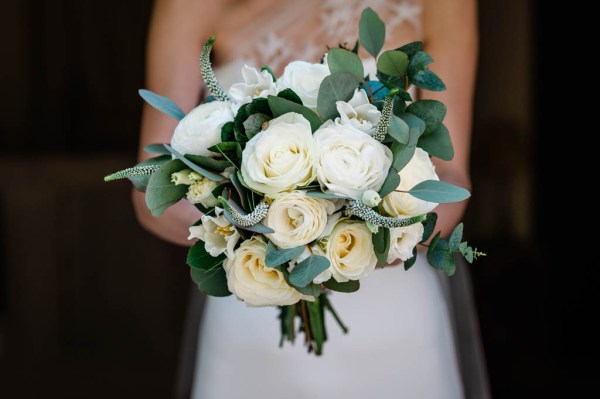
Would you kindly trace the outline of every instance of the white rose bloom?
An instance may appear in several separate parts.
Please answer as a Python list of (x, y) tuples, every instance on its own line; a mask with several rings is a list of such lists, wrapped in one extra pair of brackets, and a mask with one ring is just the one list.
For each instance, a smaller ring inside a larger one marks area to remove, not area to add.
[(287, 88), (291, 88), (300, 98), (305, 106), (313, 110), (317, 109), (317, 98), (320, 85), (324, 78), (330, 74), (329, 67), (325, 64), (314, 64), (303, 61), (293, 61), (286, 66), (283, 74), (277, 81), (277, 85), (280, 91)]
[(206, 149), (221, 142), (221, 129), (224, 124), (234, 119), (234, 114), (231, 108), (231, 102), (214, 101), (213, 102), (201, 104), (188, 113), (179, 123), (175, 129), (171, 142), (171, 146), (180, 153), (185, 154), (208, 156), (215, 155)]
[(246, 145), (244, 150), (241, 168), (242, 176), (249, 187), (271, 198), (276, 198), (280, 193), (293, 190), (298, 187), (306, 186), (316, 177), (315, 158), (316, 148), (309, 122), (302, 115), (295, 113), (288, 113), (270, 121), (269, 126), (264, 130), (253, 137)]
[(269, 227), (276, 232), (268, 235), (269, 239), (276, 245), (281, 248), (291, 248), (307, 244), (317, 239), (324, 230), (328, 220), (328, 215), (334, 214), (335, 208), (334, 202), (324, 199), (307, 196), (304, 191), (296, 191), (289, 193), (285, 193), (280, 196), (271, 204), (264, 222)]
[(236, 229), (222, 214), (223, 212), (221, 208), (216, 207), (216, 217), (205, 215), (201, 217), (202, 224), (198, 226), (191, 226), (189, 229), (190, 235), (188, 239), (197, 238), (204, 242), (206, 251), (212, 256), (215, 257), (223, 253), (229, 258), (233, 258), (234, 249), (240, 237), (239, 233)]
[[(434, 167), (426, 151), (417, 148), (412, 159), (399, 173), (401, 181), (397, 189), (403, 191), (407, 191), (416, 185), (426, 180), (439, 180)], [(438, 204), (419, 199), (407, 193), (396, 192), (392, 192), (383, 199), (381, 206), (386, 213), (391, 216), (415, 216), (425, 214), (432, 211)]]
[(231, 86), (229, 93), (232, 100), (238, 103), (249, 103), (255, 98), (262, 97), (266, 97), (269, 95), (277, 95), (277, 90), (272, 75), (266, 71), (259, 71), (255, 68), (244, 65), (242, 72), (244, 83), (237, 83)]
[(370, 103), (366, 92), (362, 89), (357, 89), (350, 101), (346, 102), (340, 101), (336, 101), (336, 107), (341, 117), (336, 118), (334, 122), (344, 125), (350, 125), (361, 131), (371, 134), (375, 131), (376, 125), (378, 124), (381, 117), (381, 113), (376, 106)]
[(318, 149), (317, 162), (317, 177), (323, 190), (330, 193), (349, 197), (360, 201), (365, 190), (379, 191), (389, 171), (392, 161), (393, 155), (390, 149), (367, 134), (349, 125), (340, 125), (329, 123), (316, 130), (314, 137)]
[(250, 306), (282, 306), (294, 304), (305, 297), (295, 289), (287, 284), (282, 273), (276, 269), (265, 266), (265, 260), (267, 244), (261, 239), (256, 236), (244, 241), (234, 253), (234, 258), (226, 259), (223, 265), (226, 272), (228, 288), (239, 299), (244, 301)]
[(340, 219), (333, 228), (330, 235), (319, 244), (326, 254), (331, 263), (330, 270), (334, 279), (339, 282), (345, 282), (351, 280), (358, 280), (366, 276), (375, 269), (377, 262), (377, 258), (374, 251), (372, 241), (372, 234), (366, 226), (364, 222), (347, 219)]
[(215, 206), (219, 203), (217, 199), (212, 195), (212, 191), (216, 188), (218, 184), (214, 181), (204, 177), (198, 174), (195, 175), (202, 177), (199, 179), (197, 179), (189, 186), (187, 194), (187, 199), (193, 204), (199, 203), (205, 207), (209, 208)]
[(387, 263), (391, 263), (397, 260), (405, 261), (413, 257), (413, 249), (421, 240), (423, 235), (424, 229), (423, 225), (420, 222), (406, 227), (390, 229), (390, 248), (388, 254)]

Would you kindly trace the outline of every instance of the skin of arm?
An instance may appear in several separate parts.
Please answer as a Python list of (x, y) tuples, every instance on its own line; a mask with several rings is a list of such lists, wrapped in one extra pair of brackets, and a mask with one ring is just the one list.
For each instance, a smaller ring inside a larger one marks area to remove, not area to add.
[[(421, 98), (441, 100), (447, 107), (448, 111), (444, 122), (449, 131), (454, 148), (454, 157), (450, 162), (433, 158), (437, 173), (441, 180), (466, 188), (471, 189), (469, 165), (472, 119), (472, 108), (478, 48), (477, 19), (476, 0), (424, 0), (424, 21), (423, 19), (425, 51), (436, 61), (430, 67), (447, 84), (447, 90), (442, 92), (422, 91)], [(443, 235), (449, 235), (462, 218), (467, 205), (467, 200), (459, 203), (441, 204), (434, 210), (438, 215), (436, 230), (441, 230)]]
[[(200, 54), (203, 43), (214, 31), (211, 21), (217, 21), (223, 8), (227, 6), (228, 1), (217, 1), (213, 2), (193, 0), (156, 0), (150, 23), (147, 51), (146, 88), (171, 99), (186, 113), (196, 106), (203, 94), (199, 63)], [(152, 216), (146, 206), (143, 193), (133, 190), (132, 199), (137, 219), (146, 230), (169, 242), (184, 246), (190, 246), (193, 242), (187, 240), (188, 227), (201, 217), (200, 212), (185, 199), (168, 209), (159, 217)], [(140, 144), (138, 157), (140, 161), (153, 156), (143, 151), (143, 147), (152, 143), (166, 143), (170, 140), (177, 121), (144, 103), (142, 116)]]

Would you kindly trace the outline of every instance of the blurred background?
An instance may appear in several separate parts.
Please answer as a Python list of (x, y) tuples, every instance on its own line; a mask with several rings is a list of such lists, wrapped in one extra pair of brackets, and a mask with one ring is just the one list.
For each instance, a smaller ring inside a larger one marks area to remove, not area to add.
[[(40, 397), (87, 398), (143, 396), (167, 398), (172, 396), (189, 284), (184, 250), (157, 240), (138, 227), (129, 201), (130, 185), (125, 182), (104, 184), (103, 175), (134, 163), (142, 102), (136, 91), (143, 87), (145, 42), (152, 1), (142, 0), (88, 2), (75, 0), (3, 0), (0, 10), (0, 34), (3, 39), (3, 55), (0, 70), (2, 93), (0, 112), (0, 168), (4, 182), (0, 187), (0, 397)], [(542, 140), (544, 105), (535, 100), (545, 94), (539, 77), (543, 31), (541, 0), (481, 0), (480, 5), (480, 58), (476, 100), (472, 172), (475, 193), (465, 219), (467, 237), (490, 255), (471, 267), (493, 394), (497, 398), (557, 396), (568, 381), (579, 381), (568, 388), (573, 394), (590, 375), (559, 372), (558, 365), (570, 356), (585, 357), (586, 353), (571, 353), (568, 345), (559, 344), (580, 310), (581, 290), (547, 271), (556, 235), (537, 209), (538, 199), (551, 195), (548, 180), (540, 172), (551, 167), (550, 155), (539, 150)], [(567, 306), (564, 295), (576, 301)]]

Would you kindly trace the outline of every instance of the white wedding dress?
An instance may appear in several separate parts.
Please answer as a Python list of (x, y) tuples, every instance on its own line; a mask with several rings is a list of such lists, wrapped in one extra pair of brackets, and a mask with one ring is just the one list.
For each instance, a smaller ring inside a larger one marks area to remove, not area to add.
[[(424, 254), (420, 254), (419, 261), (407, 272), (401, 267), (389, 267), (376, 271), (361, 281), (361, 289), (354, 294), (332, 293), (330, 298), (339, 315), (349, 328), (349, 333), (344, 335), (329, 313), (326, 321), (328, 338), (321, 358), (307, 353), (300, 334), (294, 346), (286, 342), (280, 349), (278, 308), (250, 308), (232, 296), (225, 298), (207, 298), (200, 334), (192, 395), (193, 399), (270, 398), (300, 399), (311, 398), (366, 398), (459, 399), (464, 397), (450, 317), (438, 272), (427, 265)], [(320, 1), (320, 15), (324, 16), (321, 35), (333, 38), (331, 44), (337, 44), (344, 38), (356, 37), (356, 20), (366, 2), (341, 0)], [(384, 19), (389, 33), (396, 26), (410, 24), (419, 35), (421, 7), (417, 2), (367, 1)], [(258, 41), (270, 51), (267, 58), (275, 71), (291, 58), (319, 61), (314, 49), (295, 50), (281, 37), (266, 32), (267, 40)], [(222, 68), (217, 74), (225, 86), (239, 79), (240, 59)]]

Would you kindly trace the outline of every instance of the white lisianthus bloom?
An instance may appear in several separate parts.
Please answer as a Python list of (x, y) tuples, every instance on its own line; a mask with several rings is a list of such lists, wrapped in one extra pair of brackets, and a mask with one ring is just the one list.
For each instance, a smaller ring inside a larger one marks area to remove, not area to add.
[(221, 128), (226, 122), (233, 121), (234, 117), (230, 102), (214, 101), (213, 102), (201, 104), (188, 113), (179, 123), (175, 129), (171, 142), (171, 146), (180, 153), (185, 154), (208, 156), (215, 155), (206, 149), (221, 142)]
[(364, 222), (341, 218), (333, 227), (329, 236), (324, 238), (319, 244), (322, 249), (331, 263), (329, 270), (336, 281), (341, 282), (345, 282), (351, 280), (358, 280), (366, 276), (375, 269), (377, 261), (372, 242), (372, 234), (367, 227)]
[(171, 181), (176, 185), (189, 185), (193, 184), (195, 180), (191, 174), (193, 171), (190, 169), (184, 169), (180, 171), (172, 174), (171, 177)]
[(314, 137), (318, 149), (317, 162), (317, 177), (322, 188), (326, 192), (361, 200), (363, 193), (367, 190), (379, 191), (388, 174), (392, 161), (393, 155), (390, 149), (367, 134), (349, 125), (341, 125), (329, 123), (316, 130)]
[[(430, 159), (428, 153), (420, 148), (416, 148), (415, 154), (408, 164), (399, 172), (400, 178), (400, 184), (397, 189), (401, 191), (408, 191), (416, 185), (426, 180), (439, 180), (433, 164)], [(425, 214), (432, 211), (438, 204), (419, 199), (407, 193), (399, 192), (395, 191), (385, 196), (380, 206), (389, 216), (415, 216)]]
[(337, 101), (336, 106), (341, 117), (336, 118), (334, 122), (344, 125), (350, 125), (361, 131), (371, 134), (373, 133), (381, 117), (381, 113), (376, 106), (370, 103), (366, 92), (362, 89), (357, 89), (349, 102)]
[(212, 191), (217, 187), (218, 183), (205, 177), (198, 174), (194, 174), (200, 177), (199, 179), (195, 179), (188, 189), (187, 198), (193, 205), (198, 203), (208, 208), (216, 206), (218, 204), (218, 200), (212, 195)]
[(262, 97), (266, 97), (269, 95), (277, 95), (277, 89), (272, 76), (268, 71), (259, 71), (255, 68), (244, 65), (242, 72), (244, 83), (237, 83), (231, 86), (229, 93), (232, 100), (237, 103), (249, 103), (255, 98)]
[(244, 301), (250, 306), (282, 306), (294, 304), (306, 297), (292, 287), (288, 285), (282, 273), (276, 269), (266, 266), (265, 261), (267, 244), (262, 239), (255, 236), (243, 242), (235, 252), (232, 259), (226, 259), (223, 265), (226, 272), (228, 288), (239, 299)]
[(317, 109), (317, 100), (319, 88), (324, 78), (330, 74), (329, 67), (325, 64), (314, 64), (303, 61), (293, 61), (285, 67), (283, 75), (277, 80), (277, 84), (279, 91), (289, 88), (293, 90), (300, 98), (305, 106), (313, 110)]
[(363, 193), (363, 194), (361, 199), (363, 203), (364, 204), (369, 207), (374, 207), (378, 205), (381, 201), (381, 197), (380, 196), (376, 191), (372, 190), (368, 190)]
[(211, 256), (216, 257), (223, 253), (229, 258), (233, 258), (234, 249), (240, 237), (239, 233), (233, 225), (222, 215), (223, 211), (221, 208), (215, 207), (216, 216), (203, 215), (201, 219), (202, 224), (197, 226), (191, 226), (189, 229), (190, 235), (188, 239), (197, 238), (204, 242), (205, 249)]
[(266, 235), (276, 245), (281, 248), (291, 248), (307, 244), (317, 239), (321, 234), (325, 228), (328, 220), (328, 215), (334, 214), (335, 208), (334, 202), (324, 199), (307, 196), (304, 191), (296, 191), (289, 193), (285, 193), (280, 196), (272, 203), (264, 220), (264, 224), (274, 230), (274, 233)]
[(397, 260), (405, 261), (413, 257), (413, 249), (421, 240), (423, 235), (424, 229), (423, 225), (420, 222), (406, 227), (390, 229), (390, 248), (388, 254), (387, 263), (391, 263)]
[(315, 179), (316, 171), (314, 159), (316, 152), (315, 144), (309, 122), (301, 115), (296, 113), (288, 113), (270, 121), (267, 128), (253, 137), (247, 144), (243, 152), (241, 170), (243, 178), (248, 186), (270, 198), (276, 198), (280, 193), (293, 190), (298, 187), (306, 186)]

